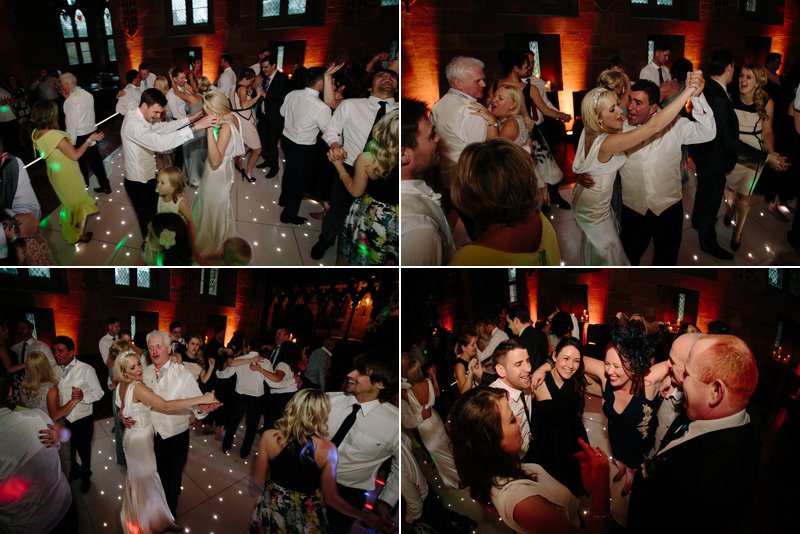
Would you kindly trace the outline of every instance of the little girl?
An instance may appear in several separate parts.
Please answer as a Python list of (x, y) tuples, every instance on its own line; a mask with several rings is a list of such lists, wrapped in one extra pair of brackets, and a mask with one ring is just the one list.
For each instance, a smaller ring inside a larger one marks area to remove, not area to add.
[(181, 216), (186, 223), (189, 238), (193, 250), (195, 239), (195, 226), (188, 203), (183, 193), (184, 181), (182, 171), (177, 167), (171, 165), (160, 170), (157, 175), (157, 180), (156, 191), (159, 196), (157, 208), (157, 213), (175, 213)]

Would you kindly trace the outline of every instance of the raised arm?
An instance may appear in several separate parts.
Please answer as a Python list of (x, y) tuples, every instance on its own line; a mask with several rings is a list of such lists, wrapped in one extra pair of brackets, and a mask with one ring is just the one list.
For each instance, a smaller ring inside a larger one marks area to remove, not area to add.
[(208, 162), (213, 170), (218, 169), (224, 160), (224, 156), (227, 146), (231, 138), (230, 124), (224, 123), (218, 128), (216, 136), (214, 128), (207, 130)]
[(542, 115), (566, 122), (570, 120), (571, 116), (558, 110), (555, 110), (548, 106), (542, 97), (538, 89), (531, 83), (530, 90), (530, 95), (535, 106)]
[(161, 397), (144, 384), (140, 382), (133, 392), (133, 400), (141, 402), (161, 412), (174, 412), (178, 413), (197, 405), (202, 404), (212, 404), (217, 402), (213, 392), (208, 392), (201, 396), (182, 399), (166, 400)]
[(81, 146), (77, 150), (65, 137), (58, 143), (57, 148), (65, 155), (69, 158), (76, 161), (82, 156), (91, 145), (92, 142), (100, 140), (104, 138), (104, 134), (101, 132), (93, 132)]

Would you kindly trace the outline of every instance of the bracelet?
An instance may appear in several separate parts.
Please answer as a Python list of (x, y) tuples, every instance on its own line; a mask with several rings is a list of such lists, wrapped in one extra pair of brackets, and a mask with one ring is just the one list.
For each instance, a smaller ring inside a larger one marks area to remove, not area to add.
[(194, 123), (190, 122), (189, 125), (188, 124), (190, 130), (194, 133), (196, 132), (196, 127)]

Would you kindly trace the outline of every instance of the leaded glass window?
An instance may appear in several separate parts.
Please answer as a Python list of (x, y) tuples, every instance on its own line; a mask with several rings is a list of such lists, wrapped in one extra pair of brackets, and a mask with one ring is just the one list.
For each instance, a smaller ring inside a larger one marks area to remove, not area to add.
[(113, 38), (111, 38), (107, 40), (107, 45), (109, 60), (113, 62), (117, 61), (114, 42)]
[(70, 16), (66, 13), (61, 13), (60, 17), (60, 21), (62, 30), (63, 37), (68, 38), (74, 38), (73, 26)]
[(782, 270), (778, 268), (770, 268), (767, 270), (768, 278), (768, 284), (779, 289), (783, 288), (783, 275)]
[(208, 0), (193, 0), (192, 7), (192, 20), (194, 24), (203, 24), (208, 23)]
[(110, 11), (107, 7), (104, 11), (104, 16), (105, 36), (113, 36), (113, 29)]
[(28, 273), (30, 277), (41, 278), (50, 278), (50, 268), (29, 268)]
[(128, 268), (115, 268), (115, 284), (119, 285), (130, 286), (130, 272)]
[(382, 7), (395, 6), (399, 5), (399, 1), (397, 0), (381, 0), (381, 5)]
[(34, 339), (38, 339), (35, 314), (33, 313), (26, 313), (25, 316), (26, 320), (28, 320), (32, 325), (33, 323), (32, 336)]
[(174, 26), (181, 26), (187, 24), (187, 15), (186, 0), (172, 0), (172, 22)]
[(137, 268), (136, 271), (137, 283), (137, 287), (142, 288), (151, 288), (150, 268)]
[(80, 9), (75, 11), (74, 19), (77, 32), (77, 36), (80, 38), (84, 38), (88, 37), (88, 33), (87, 28), (85, 17)]
[(288, 14), (291, 15), (304, 14), (306, 11), (306, 0), (288, 0)]
[(19, 273), (17, 268), (0, 268), (0, 274), (13, 275), (18, 275)]
[(285, 53), (285, 46), (278, 46), (277, 49), (277, 66), (278, 70), (282, 70), (283, 68), (284, 59)]
[(218, 291), (218, 285), (219, 269), (211, 269), (209, 275), (210, 273), (209, 282), (209, 289), (208, 294), (212, 296), (216, 296)]
[(532, 65), (532, 75), (535, 77), (540, 77), (541, 73), (541, 68), (539, 45), (537, 41), (529, 41), (529, 48), (534, 56), (534, 65)]
[(686, 303), (686, 293), (680, 293), (678, 300), (677, 319), (679, 323), (683, 321)]
[(755, 13), (757, 9), (757, 0), (747, 0), (745, 10), (746, 8), (746, 12)]
[(280, 0), (262, 0), (262, 17), (276, 17), (280, 15)]
[(648, 64), (652, 62), (653, 61), (654, 53), (654, 41), (652, 40), (648, 40)]

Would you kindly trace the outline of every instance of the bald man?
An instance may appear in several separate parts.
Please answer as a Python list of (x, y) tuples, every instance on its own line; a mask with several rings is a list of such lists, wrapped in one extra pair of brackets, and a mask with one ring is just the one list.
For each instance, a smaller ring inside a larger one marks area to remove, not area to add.
[(684, 413), (683, 398), (683, 373), (691, 348), (705, 334), (699, 333), (687, 333), (676, 338), (671, 346), (668, 360), (670, 367), (669, 380), (665, 380), (660, 393), (663, 399), (657, 413), (658, 425), (656, 430), (654, 447), (649, 456), (653, 457), (659, 449), (660, 445), (672, 423), (679, 415)]
[(696, 341), (691, 348), (682, 374), (685, 415), (677, 418), (662, 441), (656, 455), (647, 461), (637, 473), (632, 489), (627, 527), (634, 532), (675, 532), (675, 523), (661, 520), (666, 506), (673, 505), (683, 519), (691, 519), (691, 531), (728, 532), (741, 522), (751, 505), (759, 466), (759, 443), (755, 428), (746, 409), (758, 381), (758, 369), (752, 351), (741, 339), (730, 335), (708, 335)]

